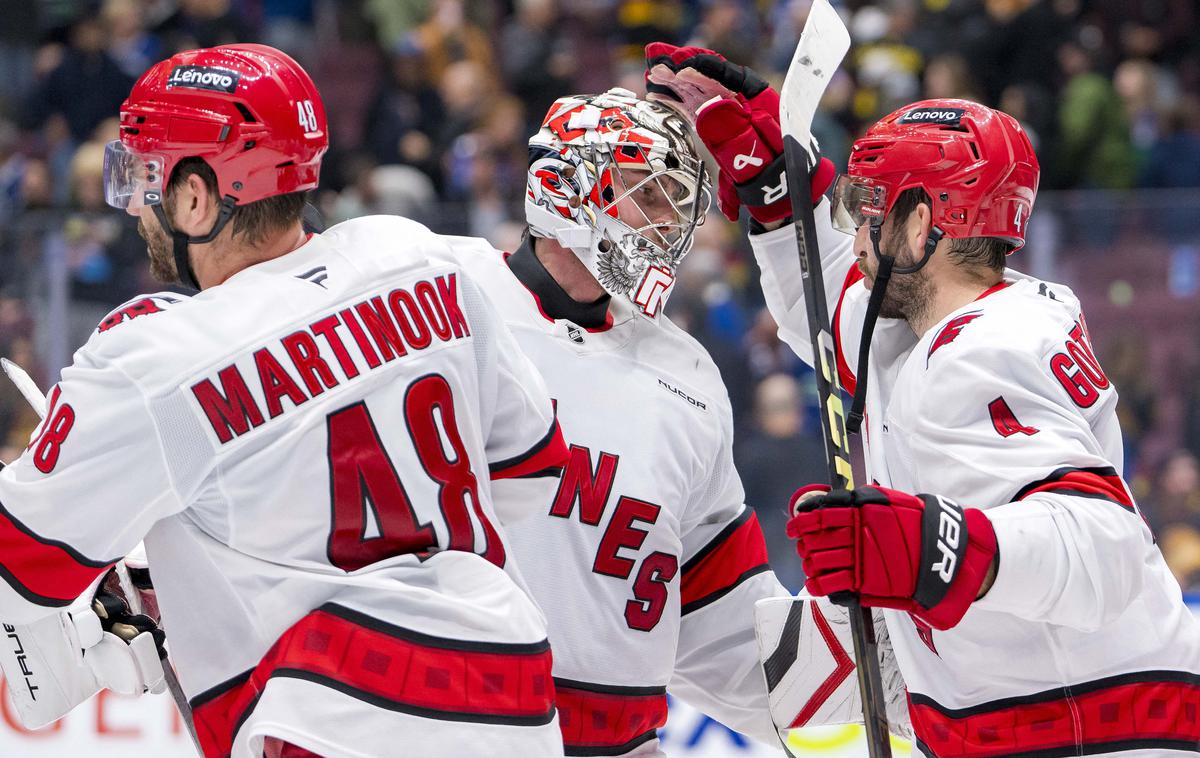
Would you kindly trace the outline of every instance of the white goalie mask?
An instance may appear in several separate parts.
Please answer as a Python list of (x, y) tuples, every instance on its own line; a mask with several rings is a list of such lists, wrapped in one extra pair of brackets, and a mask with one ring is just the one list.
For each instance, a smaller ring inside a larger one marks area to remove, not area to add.
[(599, 95), (579, 95), (560, 98), (550, 108), (539, 131), (528, 141), (530, 158), (525, 201), (526, 217), (532, 236), (554, 239), (577, 255), (610, 295), (628, 300), (644, 316), (657, 320), (675, 283), (675, 269), (692, 246), (695, 228), (702, 223), (711, 201), (711, 185), (694, 144), (690, 125), (676, 112), (658, 103), (642, 100), (626, 89), (613, 89)]

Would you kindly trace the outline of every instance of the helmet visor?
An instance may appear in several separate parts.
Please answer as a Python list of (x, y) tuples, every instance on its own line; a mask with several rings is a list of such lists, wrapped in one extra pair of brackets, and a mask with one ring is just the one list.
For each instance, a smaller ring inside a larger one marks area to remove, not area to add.
[(106, 145), (103, 171), (106, 202), (112, 207), (132, 211), (143, 206), (155, 205), (163, 201), (163, 169), (166, 164), (163, 156), (133, 152), (119, 140), (114, 140)]
[(864, 223), (882, 223), (886, 208), (887, 198), (886, 187), (875, 183), (870, 179), (841, 175), (835, 184), (831, 204), (832, 225), (838, 230), (853, 235)]

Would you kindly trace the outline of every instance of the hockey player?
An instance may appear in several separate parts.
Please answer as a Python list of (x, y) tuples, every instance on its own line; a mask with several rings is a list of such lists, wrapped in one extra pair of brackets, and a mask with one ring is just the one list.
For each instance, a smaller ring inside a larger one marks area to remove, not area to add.
[(661, 313), (675, 281), (675, 272), (708, 208), (710, 187), (686, 121), (672, 111), (621, 89), (600, 94), (563, 97), (554, 103), (531, 140), (525, 205), (530, 234), (512, 254), (499, 253), (484, 241), (462, 238), (452, 243), (475, 280), (482, 282), (522, 348), (543, 374), (567, 436), (571, 454), (555, 496), (538, 503), (539, 514), (510, 528), (511, 545), (534, 596), (548, 616), (559, 716), (569, 756), (659, 755), (656, 730), (665, 723), (667, 688), (729, 726), (763, 740), (775, 740), (753, 633), (753, 601), (785, 592), (768, 567), (763, 536), (732, 464), (732, 414), (721, 378), (705, 350)]
[[(835, 493), (820, 485), (799, 490), (788, 532), (797, 542), (812, 594), (855, 592), (866, 605), (885, 608), (887, 624), (908, 689), (917, 749), (926, 756), (1193, 755), (1200, 750), (1200, 633), (1121, 475), (1122, 445), (1116, 414), (1117, 392), (1097, 361), (1077, 297), (1065, 286), (1042, 282), (1006, 268), (1006, 256), (1023, 247), (1040, 171), (1028, 139), (1012, 117), (969, 101), (938, 100), (915, 103), (885, 117), (852, 146), (848, 171), (817, 209), (822, 266), (843, 384), (865, 408), (867, 464), (873, 485)], [(705, 50), (656, 45), (647, 50), (651, 84), (694, 116), (699, 134), (722, 168), (726, 211), (745, 205), (753, 219), (751, 237), (767, 301), (785, 340), (805, 359), (811, 357), (798, 254), (786, 195), (769, 203), (761, 191), (785, 184), (777, 110), (766, 107), (774, 95), (754, 73)], [(841, 356), (861, 356), (855, 367)]]
[(120, 135), (106, 153), (107, 200), (137, 216), (156, 273), (196, 285), (196, 296), (152, 295), (124, 305), (103, 321), (50, 394), (48, 415), (23, 455), (0, 473), (0, 614), (40, 663), (5, 666), (20, 710), (41, 708), (49, 695), (63, 712), (121, 674), (126, 689), (162, 678), (142, 645), (124, 657), (89, 606), (94, 588), (114, 562), (144, 538), (165, 628), (206, 756), (272, 756), (562, 755), (544, 618), (520, 587), (501, 524), (521, 518), (548, 498), (567, 453), (544, 385), (471, 277), (452, 261), (448, 244), (418, 225), (395, 218), (350, 221), (321, 234), (307, 236), (300, 225), (304, 191), (315, 187), (328, 136), (322, 100), (308, 75), (288, 56), (262, 45), (236, 45), (177, 54), (144, 73), (122, 107)]
[[(776, 740), (754, 634), (754, 604), (758, 599), (788, 595), (769, 569), (763, 536), (732, 464), (732, 411), (717, 369), (703, 348), (662, 314), (681, 263), (710, 204), (710, 186), (689, 125), (678, 113), (616, 88), (603, 94), (562, 97), (551, 106), (538, 132), (531, 137), (525, 204), (529, 234), (512, 254), (501, 253), (482, 240), (462, 238), (450, 242), (476, 281), (487, 282), (489, 295), (548, 384), (571, 449), (556, 495), (540, 503), (541, 514), (510, 527), (511, 543), (530, 587), (549, 620), (558, 710), (567, 754), (577, 756), (660, 755), (656, 731), (666, 720), (666, 691), (671, 691), (732, 728), (767, 742)], [(799, 646), (813, 651), (791, 689), (814, 705), (814, 723), (845, 723), (854, 709), (829, 705), (847, 699), (824, 684), (834, 659), (820, 632), (805, 625)], [(903, 688), (893, 687), (893, 706), (903, 705)]]

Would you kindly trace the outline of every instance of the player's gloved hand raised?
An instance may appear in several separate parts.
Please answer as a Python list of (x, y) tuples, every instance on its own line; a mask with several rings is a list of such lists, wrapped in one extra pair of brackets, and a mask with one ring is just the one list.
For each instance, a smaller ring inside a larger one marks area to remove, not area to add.
[[(732, 63), (713, 51), (695, 47), (682, 47), (656, 42), (646, 46), (646, 85), (649, 98), (674, 104), (693, 119), (697, 133), (719, 165), (718, 204), (723, 214), (731, 220), (737, 220), (739, 207), (743, 204), (754, 219), (764, 224), (782, 221), (792, 215), (783, 156), (783, 137), (779, 119), (779, 93), (750, 68)], [(811, 181), (814, 206), (832, 182), (836, 172), (831, 162), (822, 158)]]
[(806, 587), (811, 594), (820, 596), (843, 592), (856, 593), (864, 606), (892, 608), (907, 611), (935, 629), (946, 630), (958, 624), (972, 602), (984, 593), (997, 552), (996, 536), (989, 519), (980, 509), (963, 508), (941, 496), (910, 494), (874, 486), (832, 491), (820, 484), (799, 489), (792, 499), (793, 516), (787, 526), (787, 535), (796, 540), (807, 578)]

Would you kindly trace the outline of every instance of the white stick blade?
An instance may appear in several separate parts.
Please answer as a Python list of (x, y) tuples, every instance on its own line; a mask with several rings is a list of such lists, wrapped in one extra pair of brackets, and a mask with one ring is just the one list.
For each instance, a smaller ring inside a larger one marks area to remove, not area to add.
[(45, 417), (47, 410), (47, 403), (46, 398), (26, 371), (18, 365), (6, 358), (0, 358), (0, 366), (25, 399), (33, 408), (41, 419)]
[(821, 98), (830, 80), (848, 51), (851, 43), (849, 32), (837, 12), (827, 0), (814, 0), (782, 88), (780, 114), (783, 133), (791, 136), (807, 148), (810, 140), (811, 124)]

